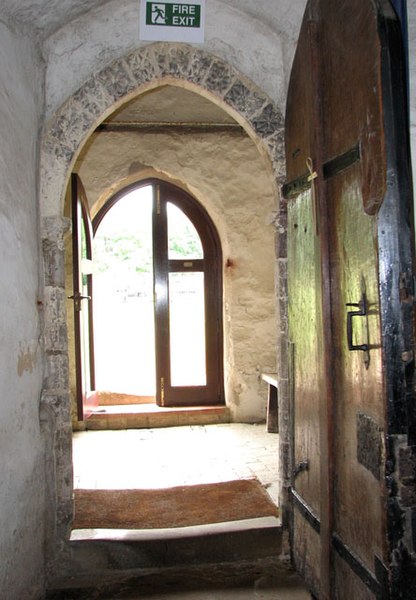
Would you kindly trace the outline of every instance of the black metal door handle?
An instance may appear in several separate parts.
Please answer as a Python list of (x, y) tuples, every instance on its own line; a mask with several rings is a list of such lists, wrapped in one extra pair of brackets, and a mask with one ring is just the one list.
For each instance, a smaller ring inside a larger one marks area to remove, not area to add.
[(91, 300), (91, 296), (85, 295), (83, 295), (79, 293), (79, 294), (68, 296), (68, 299), (79, 300), (86, 299)]
[(91, 300), (91, 296), (86, 295), (82, 295), (82, 294), (78, 292), (70, 296), (68, 296), (68, 299), (70, 299), (74, 300), (74, 309), (78, 312), (80, 312), (82, 307), (81, 301), (85, 299), (87, 300)]
[(366, 316), (368, 307), (365, 293), (363, 293), (362, 297), (359, 303), (347, 303), (346, 306), (356, 307), (360, 310), (355, 311), (351, 311), (347, 312), (347, 335), (348, 349), (351, 351), (360, 351), (369, 352), (369, 344), (359, 344), (357, 345), (353, 343), (353, 321), (354, 317)]

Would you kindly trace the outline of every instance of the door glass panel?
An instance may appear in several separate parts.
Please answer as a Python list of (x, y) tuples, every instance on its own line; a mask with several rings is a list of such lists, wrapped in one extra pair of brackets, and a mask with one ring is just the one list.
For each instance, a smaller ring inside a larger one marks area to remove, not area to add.
[(171, 203), (167, 203), (168, 227), (168, 257), (170, 260), (191, 259), (203, 259), (203, 250), (200, 238), (196, 229), (187, 216), (177, 207)]
[(85, 298), (79, 302), (81, 308), (80, 315), (81, 324), (80, 333), (81, 353), (83, 357), (82, 363), (83, 377), (84, 384), (87, 392), (91, 391), (91, 361), (89, 340), (90, 330), (90, 319), (91, 303), (89, 299), (90, 294), (89, 277), (92, 272), (92, 262), (88, 250), (85, 218), (83, 214), (80, 224), (81, 241), (80, 256), (80, 294)]
[(152, 220), (152, 186), (147, 186), (128, 193), (123, 197), (106, 213), (97, 230), (94, 240), (94, 319), (96, 358), (96, 380), (97, 389), (143, 396), (155, 396), (155, 343), (153, 281)]
[(189, 273), (175, 272), (169, 274), (170, 343), (171, 379), (171, 386), (201, 386), (206, 385), (205, 327), (204, 278), (203, 272), (193, 272)]

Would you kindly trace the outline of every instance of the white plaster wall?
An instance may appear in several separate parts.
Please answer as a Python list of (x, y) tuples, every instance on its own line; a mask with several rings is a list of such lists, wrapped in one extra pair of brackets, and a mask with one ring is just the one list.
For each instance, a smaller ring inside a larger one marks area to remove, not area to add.
[(41, 597), (44, 584), (44, 519), (46, 514), (44, 492), (44, 454), (39, 417), (39, 408), (42, 367), (42, 356), (39, 344), (39, 318), (37, 306), (38, 277), (37, 180), (37, 138), (40, 124), (41, 104), (40, 64), (36, 60), (36, 50), (24, 35), (12, 31), (0, 22), (0, 233), (0, 363), (1, 367), (0, 392), (0, 597), (6, 599), (29, 599)]
[(266, 402), (266, 385), (260, 381), (260, 371), (276, 371), (276, 338), (274, 282), (274, 229), (270, 222), (270, 215), (275, 209), (274, 189), (270, 169), (251, 140), (243, 134), (182, 134), (177, 132), (168, 134), (102, 133), (94, 138), (82, 160), (79, 171), (95, 213), (111, 192), (124, 186), (134, 180), (159, 173), (181, 183), (205, 206), (214, 222), (221, 238), (224, 263), (230, 258), (234, 267), (224, 268), (225, 344), (226, 400), (236, 421), (257, 421), (265, 418)]
[[(69, 23), (53, 34), (45, 41), (43, 51), (47, 65), (46, 114), (47, 118), (94, 73), (98, 71), (113, 60), (147, 43), (139, 41), (139, 0), (114, 0)], [(287, 78), (295, 41), (277, 29), (278, 17), (270, 24), (264, 16), (260, 19), (242, 11), (236, 2), (233, 7), (219, 0), (207, 0), (206, 41), (198, 46), (223, 59), (248, 77), (277, 103), (280, 108), (284, 107)], [(278, 16), (280, 3), (272, 0), (263, 1), (271, 12)], [(299, 9), (294, 12), (294, 24), (299, 18)], [(297, 30), (295, 25), (290, 31)], [(290, 14), (286, 9), (286, 17)]]

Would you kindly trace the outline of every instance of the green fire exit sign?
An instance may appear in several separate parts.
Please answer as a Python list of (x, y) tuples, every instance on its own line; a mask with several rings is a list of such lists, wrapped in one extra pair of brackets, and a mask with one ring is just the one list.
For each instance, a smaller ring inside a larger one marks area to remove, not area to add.
[(159, 2), (146, 2), (146, 26), (167, 26), (176, 27), (197, 28), (201, 28), (201, 6), (198, 4), (163, 3)]
[(140, 40), (203, 43), (204, 41), (206, 0), (190, 0), (183, 2), (176, 2), (172, 0), (152, 1), (154, 0), (140, 0)]

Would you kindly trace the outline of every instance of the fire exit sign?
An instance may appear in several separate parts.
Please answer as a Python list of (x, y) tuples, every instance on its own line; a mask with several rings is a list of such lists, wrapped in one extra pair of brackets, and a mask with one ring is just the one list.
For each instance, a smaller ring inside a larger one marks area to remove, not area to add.
[(146, 25), (163, 26), (196, 27), (200, 27), (201, 19), (201, 9), (200, 5), (194, 4), (172, 4), (156, 2), (147, 2), (146, 19)]
[(162, 2), (145, 0), (141, 0), (140, 15), (140, 38), (144, 40), (179, 41), (204, 42), (205, 0), (194, 0), (180, 3), (169, 0)]

